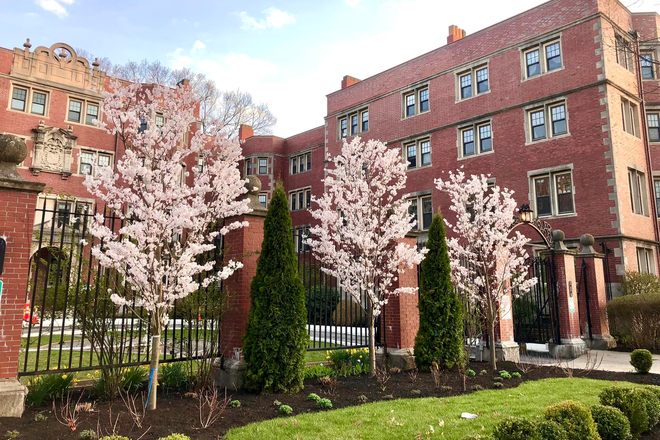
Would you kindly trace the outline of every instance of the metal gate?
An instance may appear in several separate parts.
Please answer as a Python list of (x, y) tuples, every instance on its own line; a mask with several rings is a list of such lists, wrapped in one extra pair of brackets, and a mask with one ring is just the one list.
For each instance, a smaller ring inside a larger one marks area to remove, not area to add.
[(513, 310), (514, 338), (517, 343), (537, 343), (544, 344), (549, 342), (560, 343), (559, 308), (557, 286), (552, 255), (534, 258), (530, 263), (528, 277), (537, 277), (538, 283), (531, 288), (529, 292), (513, 300)]

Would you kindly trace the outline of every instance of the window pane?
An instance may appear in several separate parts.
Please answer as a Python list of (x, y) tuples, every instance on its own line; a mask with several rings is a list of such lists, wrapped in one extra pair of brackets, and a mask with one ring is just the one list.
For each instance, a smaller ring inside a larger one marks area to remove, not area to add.
[(536, 178), (534, 181), (536, 204), (536, 212), (538, 216), (545, 215), (551, 215), (552, 213), (550, 196), (550, 192), (549, 177), (545, 176), (546, 177)]
[(307, 159), (307, 171), (311, 170), (312, 160), (311, 152), (306, 155)]
[(305, 194), (306, 196), (306, 207), (309, 208), (311, 207), (311, 190), (306, 190)]
[(492, 151), (491, 129), (491, 125), (489, 124), (487, 125), (479, 126), (480, 146), (481, 152)]
[(164, 125), (164, 117), (161, 115), (156, 115), (155, 118), (155, 122), (156, 126), (161, 127)]
[(296, 205), (297, 197), (296, 193), (292, 193), (291, 198), (291, 210), (294, 211), (296, 210)]
[(33, 92), (32, 105), (31, 112), (36, 114), (43, 115), (45, 112), (46, 94), (37, 92)]
[(413, 144), (406, 147), (407, 151), (407, 159), (409, 163), (407, 168), (412, 168), (416, 167), (416, 145)]
[(11, 109), (23, 111), (25, 110), (25, 105), (27, 93), (27, 90), (18, 88), (14, 88), (13, 92), (12, 103)]
[(564, 134), (567, 132), (566, 119), (565, 109), (565, 105), (559, 105), (551, 108), (551, 115), (553, 123), (553, 135)]
[(305, 195), (302, 191), (298, 193), (298, 209), (300, 210), (304, 209), (305, 204)]
[(652, 54), (641, 54), (641, 59), (642, 77), (645, 79), (654, 79), (653, 59)]
[(342, 119), (340, 122), (341, 132), (341, 137), (343, 138), (347, 137), (347, 121), (346, 119)]
[(259, 162), (259, 174), (267, 174), (267, 159), (261, 159), (260, 157)]
[(415, 111), (415, 94), (411, 94), (406, 96), (406, 116), (410, 116), (414, 115)]
[(305, 171), (305, 156), (303, 155), (299, 157), (299, 172), (301, 172), (301, 173)]
[(92, 171), (92, 167), (94, 160), (94, 154), (90, 152), (81, 152), (80, 157), (80, 174), (90, 174)]
[(140, 118), (140, 124), (139, 131), (140, 133), (144, 132), (147, 128), (147, 122), (145, 118), (141, 117)]
[(432, 220), (433, 215), (432, 204), (432, 197), (426, 197), (422, 199), (422, 228), (426, 230), (430, 227)]
[(539, 49), (532, 51), (525, 54), (526, 58), (527, 72), (527, 77), (531, 77), (540, 74), (540, 64)]
[(472, 88), (471, 86), (472, 82), (472, 78), (471, 74), (468, 74), (461, 77), (460, 76), (461, 92), (461, 99), (463, 99), (468, 98), (472, 96)]
[(545, 46), (546, 52), (547, 70), (550, 71), (557, 69), (561, 67), (561, 63), (560, 46), (558, 42)]
[(109, 166), (110, 164), (110, 156), (108, 155), (100, 154), (98, 158), (98, 165), (101, 167)]
[(482, 93), (488, 91), (488, 68), (483, 68), (485, 69), (481, 69), (476, 72), (477, 76), (477, 93)]
[(429, 93), (428, 88), (424, 90), (420, 91), (420, 111), (423, 112), (428, 110), (429, 108)]
[(422, 165), (429, 165), (431, 162), (431, 152), (430, 141), (425, 141), (420, 144), (421, 146), (421, 155)]
[(556, 176), (556, 180), (558, 201), (558, 211), (560, 214), (565, 213), (570, 213), (574, 211), (573, 207), (572, 188), (571, 175), (568, 173)]
[(369, 127), (369, 113), (370, 112), (366, 111), (362, 113), (362, 130), (363, 132), (368, 131)]
[(76, 122), (80, 122), (81, 117), (81, 113), (82, 103), (80, 102), (74, 101), (70, 101), (68, 116), (68, 120), (71, 121)]
[[(413, 220), (416, 224), (417, 220), (417, 199), (412, 199), (410, 205), (408, 209), (408, 214), (413, 216)], [(417, 230), (419, 225), (415, 224), (415, 226), (411, 229), (416, 230)]]
[(655, 195), (656, 201), (657, 216), (660, 218), (660, 180), (654, 180)]
[(297, 157), (295, 157), (291, 159), (292, 166), (291, 164), (291, 174), (297, 174), (298, 167), (297, 166)]
[(474, 149), (474, 133), (473, 129), (469, 129), (462, 132), (463, 144), (463, 155), (465, 156), (474, 154), (475, 150)]
[(259, 197), (259, 202), (265, 209), (266, 207), (266, 201), (267, 203), (266, 195), (262, 194), (260, 194)]
[(99, 107), (96, 105), (92, 104), (88, 104), (87, 107), (86, 120), (86, 124), (88, 124), (93, 125), (93, 121), (98, 118), (98, 111)]
[(648, 125), (649, 133), (649, 140), (653, 142), (660, 142), (660, 113), (648, 113), (647, 116)]
[(532, 127), (532, 140), (542, 139), (546, 137), (545, 129), (544, 114), (544, 110), (540, 110), (530, 114)]
[(357, 115), (353, 115), (352, 117), (351, 115), (351, 134), (354, 135), (358, 133), (358, 117)]

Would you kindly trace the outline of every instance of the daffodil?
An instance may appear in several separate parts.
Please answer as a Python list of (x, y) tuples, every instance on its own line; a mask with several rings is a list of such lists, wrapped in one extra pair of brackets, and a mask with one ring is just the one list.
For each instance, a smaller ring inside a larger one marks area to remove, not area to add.
[(63, 376), (62, 374), (62, 379), (66, 379), (67, 377), (67, 376), (65, 373)]

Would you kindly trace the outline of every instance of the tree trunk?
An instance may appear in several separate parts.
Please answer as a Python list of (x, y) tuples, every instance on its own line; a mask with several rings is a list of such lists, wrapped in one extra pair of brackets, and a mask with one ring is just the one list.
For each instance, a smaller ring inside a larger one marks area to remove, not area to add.
[(160, 333), (152, 335), (151, 357), (150, 364), (150, 380), (149, 387), (150, 389), (148, 399), (148, 410), (156, 410), (157, 398), (158, 364), (159, 366), (160, 348)]
[(376, 360), (375, 337), (375, 317), (372, 309), (370, 314), (369, 333), (369, 351), (370, 373), (371, 377), (374, 377), (376, 373)]
[(489, 337), (489, 344), (490, 348), (489, 352), (490, 358), (490, 365), (494, 373), (497, 369), (496, 353), (495, 346), (495, 339), (494, 335), (495, 327), (495, 322), (492, 316), (490, 320)]

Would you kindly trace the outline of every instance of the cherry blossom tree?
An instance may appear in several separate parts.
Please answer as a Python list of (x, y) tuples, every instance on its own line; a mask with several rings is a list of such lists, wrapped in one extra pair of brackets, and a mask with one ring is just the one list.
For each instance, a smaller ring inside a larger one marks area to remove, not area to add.
[[(168, 320), (168, 314), (174, 303), (200, 288), (196, 275), (208, 273), (201, 287), (205, 287), (212, 282), (225, 279), (242, 266), (240, 262), (228, 261), (220, 270), (214, 271), (214, 262), (203, 262), (199, 256), (214, 249), (217, 236), (247, 225), (243, 222), (228, 222), (220, 228), (212, 226), (227, 218), (249, 212), (248, 199), (241, 196), (247, 191), (238, 167), (242, 152), (237, 142), (219, 138), (211, 140), (199, 131), (191, 134), (191, 128), (196, 123), (194, 94), (188, 87), (170, 88), (162, 86), (147, 87), (114, 81), (109, 92), (105, 92), (102, 110), (106, 122), (95, 122), (122, 141), (126, 151), (114, 167), (97, 167), (87, 176), (85, 184), (89, 192), (105, 202), (106, 209), (124, 221), (121, 229), (105, 226), (103, 215), (97, 214), (90, 233), (101, 242), (93, 247), (93, 255), (102, 267), (116, 270), (124, 279), (128, 287), (124, 296), (111, 291), (111, 299), (116, 305), (143, 307), (148, 311), (152, 335), (150, 391), (148, 402), (150, 409), (156, 409), (156, 384), (160, 350), (160, 335)], [(204, 162), (203, 169), (194, 169), (192, 177), (183, 164), (196, 164), (200, 155)], [(156, 123), (155, 114), (164, 116)]]
[[(495, 342), (494, 337), (495, 325), (502, 314), (511, 312), (510, 305), (503, 306), (502, 299), (509, 290), (518, 295), (526, 293), (537, 282), (536, 278), (527, 278), (528, 267), (525, 246), (530, 240), (518, 232), (511, 233), (511, 227), (517, 207), (512, 191), (498, 186), (489, 187), (488, 176), (483, 175), (466, 177), (463, 171), (459, 170), (455, 173), (450, 172), (447, 180), (435, 179), (436, 188), (449, 194), (451, 201), (450, 210), (457, 216), (453, 223), (445, 219), (447, 226), (455, 234), (448, 241), (452, 279), (454, 283), (470, 301), (476, 305), (487, 325), (490, 348), (490, 363), (492, 368), (496, 370)], [(510, 310), (502, 310), (506, 306)]]
[(401, 161), (398, 149), (388, 149), (385, 144), (376, 140), (369, 140), (365, 143), (357, 136), (350, 143), (344, 142), (340, 155), (329, 159), (335, 166), (327, 169), (327, 177), (323, 180), (326, 191), (322, 197), (313, 199), (318, 205), (318, 209), (310, 211), (319, 224), (310, 229), (311, 238), (307, 241), (314, 253), (325, 266), (322, 270), (337, 279), (342, 288), (352, 296), (369, 314), (369, 358), (371, 375), (376, 373), (375, 338), (375, 320), (388, 300), (388, 296), (415, 292), (417, 288), (397, 286), (398, 275), (420, 263), (426, 250), (420, 251), (415, 247), (401, 241), (414, 225), (413, 217), (408, 212), (409, 203), (401, 198), (406, 182), (406, 164)]

